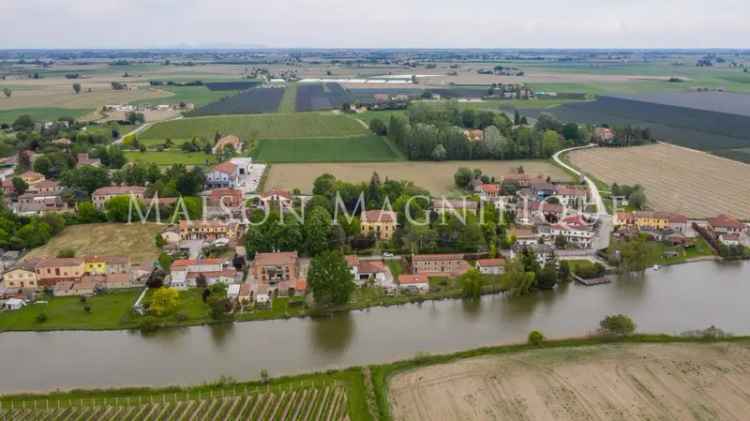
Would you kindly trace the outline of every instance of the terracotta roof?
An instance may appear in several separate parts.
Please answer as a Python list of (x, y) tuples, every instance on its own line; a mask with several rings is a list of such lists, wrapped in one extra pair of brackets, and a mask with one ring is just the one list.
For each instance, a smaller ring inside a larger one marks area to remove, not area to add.
[(363, 212), (360, 218), (362, 222), (372, 222), (391, 223), (395, 223), (397, 220), (397, 216), (395, 212), (391, 211), (373, 210), (368, 210), (370, 211)]
[(264, 253), (257, 253), (255, 257), (254, 263), (257, 265), (273, 265), (292, 264), (296, 262), (298, 255), (296, 251), (292, 252), (286, 252)]
[(306, 279), (302, 278), (298, 278), (295, 282), (295, 290), (298, 291), (306, 291), (307, 289), (307, 283)]
[(427, 274), (401, 274), (398, 278), (399, 285), (419, 284), (428, 283), (429, 280)]
[(480, 187), (483, 192), (488, 193), (498, 193), (501, 187), (497, 184), (482, 184)]
[(40, 258), (35, 264), (37, 268), (49, 267), (70, 266), (75, 266), (79, 265), (83, 263), (83, 259), (79, 258), (53, 258), (50, 257), (46, 258)]
[(217, 258), (208, 258), (206, 259), (179, 259), (174, 261), (171, 266), (173, 268), (176, 266), (180, 267), (184, 266), (201, 265), (206, 265), (223, 264), (225, 259)]
[(504, 258), (487, 258), (485, 259), (479, 259), (477, 260), (477, 264), (484, 267), (497, 266), (502, 266), (506, 263)]
[(357, 266), (359, 264), (359, 260), (358, 256), (354, 255), (346, 255), (345, 258), (349, 267)]
[(558, 195), (567, 196), (586, 196), (587, 194), (586, 189), (575, 186), (559, 185), (555, 187)]
[(215, 165), (212, 169), (212, 171), (222, 172), (230, 175), (234, 175), (235, 174), (237, 170), (237, 166), (234, 164), (228, 161)]
[(412, 257), (412, 261), (440, 261), (461, 260), (465, 259), (463, 254), (426, 254), (424, 255), (415, 255)]
[(142, 186), (107, 186), (96, 189), (93, 193), (93, 196), (109, 196), (124, 195), (128, 195), (132, 193), (138, 195), (138, 194), (142, 195), (146, 192), (146, 188)]
[(249, 296), (252, 290), (250, 283), (246, 282), (247, 283), (242, 283), (240, 287), (239, 296)]
[(362, 260), (359, 265), (358, 272), (363, 273), (376, 273), (385, 272), (385, 266), (382, 261)]
[(227, 277), (231, 277), (231, 278), (235, 277), (237, 273), (236, 269), (232, 268), (227, 268), (220, 271), (194, 271), (188, 272), (186, 277), (189, 279), (194, 279), (202, 275), (208, 278), (222, 276)]
[(708, 218), (708, 223), (713, 227), (723, 228), (740, 229), (744, 229), (745, 226), (736, 219), (728, 215), (722, 214), (712, 218)]

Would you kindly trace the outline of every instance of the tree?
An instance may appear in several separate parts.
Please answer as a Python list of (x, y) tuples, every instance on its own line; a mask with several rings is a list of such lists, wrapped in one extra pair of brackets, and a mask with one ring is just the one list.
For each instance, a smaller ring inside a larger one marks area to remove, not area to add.
[(19, 177), (13, 177), (11, 181), (16, 194), (20, 196), (26, 192), (29, 186), (24, 180)]
[(351, 294), (355, 287), (353, 276), (348, 267), (344, 256), (338, 251), (326, 251), (313, 258), (310, 264), (310, 268), (308, 274), (308, 280), (316, 303), (321, 306), (334, 305), (341, 305), (345, 304), (349, 301)]
[(3, 88), (3, 92), (6, 98), (10, 98), (12, 94), (12, 90), (11, 89), (6, 87), (7, 88)]
[(530, 332), (528, 336), (528, 344), (532, 345), (533, 346), (540, 346), (544, 342), (545, 338), (543, 334), (539, 331), (535, 330), (531, 332)]
[(537, 287), (541, 289), (552, 289), (557, 284), (558, 278), (558, 273), (556, 265), (553, 261), (549, 261), (542, 268), (537, 275)]
[(542, 152), (544, 157), (548, 157), (560, 149), (560, 136), (556, 131), (548, 130), (544, 132), (542, 140)]
[[(104, 208), (107, 218), (111, 222), (130, 222), (129, 219), (131, 216), (130, 206), (131, 197), (126, 195), (112, 197), (104, 203)], [(139, 207), (143, 209), (142, 203), (139, 203)], [(133, 213), (137, 215), (137, 211)]]
[(92, 223), (103, 222), (105, 219), (104, 215), (94, 206), (92, 202), (88, 201), (79, 202), (77, 206), (77, 211), (78, 221), (85, 224), (88, 223)]
[(464, 189), (468, 187), (474, 177), (473, 173), (470, 169), (465, 167), (460, 167), (454, 175), (454, 182), (457, 187)]
[(481, 273), (476, 269), (472, 269), (460, 276), (459, 281), (462, 287), (462, 294), (465, 299), (478, 300), (481, 295), (481, 289), (483, 281)]
[(196, 287), (201, 288), (205, 288), (208, 286), (206, 277), (202, 273), (198, 275), (196, 279)]
[(310, 256), (315, 256), (328, 249), (331, 232), (331, 227), (332, 219), (327, 210), (321, 207), (313, 207), (305, 219), (303, 228), (304, 232), (304, 245), (305, 249)]
[(521, 259), (517, 257), (510, 260), (506, 263), (505, 273), (502, 275), (501, 284), (503, 290), (507, 291), (513, 296), (523, 295), (529, 293), (536, 285), (535, 273), (526, 271), (523, 263)]
[(23, 114), (19, 116), (12, 125), (13, 131), (30, 131), (34, 129), (34, 121), (30, 115)]
[(437, 144), (439, 145), (436, 145), (431, 154), (432, 159), (436, 161), (442, 161), (446, 159), (447, 157), (447, 152), (445, 148), (442, 144)]
[(151, 298), (149, 309), (152, 314), (159, 317), (169, 314), (175, 311), (179, 304), (179, 292), (174, 288), (161, 287), (155, 290)]
[(42, 174), (46, 177), (50, 177), (52, 167), (52, 163), (50, 159), (46, 155), (42, 155), (34, 160), (33, 165), (33, 170)]
[(110, 185), (110, 177), (107, 169), (88, 165), (77, 168), (71, 169), (63, 173), (61, 180), (63, 185), (75, 189), (82, 190), (88, 197), (98, 188)]
[(610, 315), (604, 318), (600, 323), (600, 333), (607, 335), (624, 336), (629, 335), (635, 332), (636, 326), (631, 318), (622, 314), (618, 314), (614, 315)]
[(369, 126), (370, 130), (374, 133), (378, 135), (383, 136), (387, 135), (388, 131), (388, 129), (386, 125), (383, 121), (378, 118), (375, 118), (370, 121)]
[(552, 130), (558, 133), (562, 131), (563, 126), (559, 119), (558, 119), (553, 115), (549, 113), (543, 112), (537, 117), (537, 121), (534, 128), (538, 131), (543, 132), (548, 130)]
[(57, 254), (58, 259), (59, 258), (71, 258), (75, 257), (76, 253), (75, 249), (69, 248), (64, 248), (60, 250), (59, 250)]
[(161, 253), (158, 258), (158, 263), (162, 270), (166, 272), (170, 271), (171, 267), (171, 265), (174, 259), (169, 255), (165, 253)]
[(562, 283), (570, 281), (571, 277), (571, 272), (569, 263), (565, 260), (561, 260), (559, 264), (558, 273), (558, 281)]
[(315, 179), (313, 185), (313, 195), (320, 195), (324, 196), (328, 198), (333, 198), (335, 194), (336, 184), (336, 177), (330, 174), (325, 173)]
[(79, 94), (81, 90), (81, 84), (79, 83), (74, 83), (72, 86), (73, 89), (75, 94)]
[(572, 122), (564, 125), (562, 130), (562, 134), (565, 139), (577, 143), (582, 139), (578, 124)]

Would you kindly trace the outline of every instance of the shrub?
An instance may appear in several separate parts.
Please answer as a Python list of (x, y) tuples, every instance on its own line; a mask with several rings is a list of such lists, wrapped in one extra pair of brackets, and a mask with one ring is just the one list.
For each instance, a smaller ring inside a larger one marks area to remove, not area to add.
[(91, 306), (87, 304), (84, 307), (84, 311), (87, 313), (91, 313)]
[(70, 248), (63, 248), (57, 253), (57, 257), (60, 258), (71, 258), (75, 257), (76, 253), (74, 249)]
[(139, 321), (138, 326), (139, 330), (143, 333), (150, 333), (158, 330), (160, 326), (158, 321), (155, 317), (149, 316), (145, 316)]
[(175, 317), (176, 321), (181, 322), (183, 322), (187, 320), (188, 319), (187, 315), (181, 312), (179, 312), (175, 314)]
[(36, 317), (36, 321), (39, 323), (43, 323), (47, 321), (48, 319), (48, 315), (47, 317), (46, 313), (39, 313)]
[(530, 345), (537, 346), (541, 346), (545, 339), (544, 335), (540, 332), (536, 330), (533, 331), (528, 334), (528, 342)]
[(600, 332), (604, 334), (621, 336), (625, 336), (633, 333), (636, 329), (636, 325), (630, 317), (622, 314), (617, 314), (615, 315), (610, 315), (604, 318), (600, 323)]

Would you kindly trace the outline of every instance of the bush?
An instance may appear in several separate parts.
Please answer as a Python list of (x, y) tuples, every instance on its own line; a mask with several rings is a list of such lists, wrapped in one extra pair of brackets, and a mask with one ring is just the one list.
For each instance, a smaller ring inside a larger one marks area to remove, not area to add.
[(606, 317), (600, 323), (600, 332), (608, 335), (625, 336), (635, 332), (636, 326), (631, 318), (622, 314), (618, 314), (616, 315), (610, 315)]
[(74, 249), (70, 248), (63, 248), (57, 253), (57, 257), (60, 258), (71, 258), (75, 257), (76, 253)]
[(155, 317), (149, 316), (145, 316), (139, 321), (138, 326), (139, 330), (143, 333), (149, 333), (154, 332), (159, 329), (160, 326), (158, 321)]
[(84, 311), (87, 313), (91, 313), (91, 306), (87, 304), (84, 307)]
[(541, 346), (545, 339), (544, 335), (540, 332), (536, 330), (533, 331), (528, 334), (528, 344), (535, 346)]
[(37, 323), (43, 323), (47, 321), (48, 319), (48, 315), (47, 317), (46, 313), (41, 313), (37, 315), (36, 318)]
[(175, 314), (175, 320), (179, 322), (183, 322), (187, 320), (188, 319), (187, 315), (181, 312), (179, 312)]

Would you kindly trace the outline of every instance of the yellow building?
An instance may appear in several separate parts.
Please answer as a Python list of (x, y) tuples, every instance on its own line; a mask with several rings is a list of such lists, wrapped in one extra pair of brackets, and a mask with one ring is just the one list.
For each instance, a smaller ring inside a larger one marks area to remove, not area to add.
[(21, 267), (17, 267), (8, 271), (3, 274), (3, 287), (6, 289), (22, 289), (31, 288), (36, 289), (38, 286), (36, 273), (32, 270)]
[(372, 210), (362, 213), (360, 220), (361, 233), (364, 235), (374, 234), (377, 239), (383, 240), (387, 240), (391, 239), (397, 227), (397, 216), (395, 212), (389, 211)]
[(105, 258), (97, 256), (89, 256), (84, 258), (84, 272), (90, 274), (107, 274), (107, 262)]

